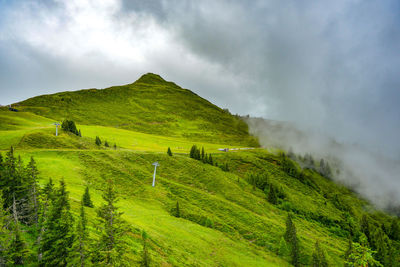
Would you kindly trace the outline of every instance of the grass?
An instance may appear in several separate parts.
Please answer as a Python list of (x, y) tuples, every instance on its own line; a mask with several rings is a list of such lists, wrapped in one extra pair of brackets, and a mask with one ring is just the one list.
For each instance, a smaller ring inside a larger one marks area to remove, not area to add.
[[(62, 179), (66, 181), (74, 214), (78, 214), (80, 201), (86, 186), (90, 187), (92, 200), (97, 208), (102, 202), (101, 197), (106, 180), (113, 179), (120, 196), (119, 206), (124, 213), (123, 218), (132, 226), (133, 232), (126, 237), (130, 245), (129, 258), (133, 265), (140, 260), (142, 245), (139, 233), (144, 229), (148, 234), (150, 252), (154, 266), (290, 266), (288, 257), (283, 257), (277, 254), (279, 242), (285, 231), (285, 221), (289, 212), (293, 213), (301, 248), (301, 260), (304, 265), (310, 264), (314, 243), (318, 240), (327, 253), (331, 266), (343, 266), (343, 256), (347, 245), (348, 217), (358, 222), (365, 209), (371, 209), (368, 203), (343, 186), (325, 178), (311, 170), (305, 170), (306, 180), (301, 180), (291, 176), (282, 170), (281, 159), (277, 150), (256, 149), (244, 151), (220, 152), (217, 148), (257, 146), (256, 140), (248, 134), (247, 127), (238, 117), (234, 116), (192, 93), (156, 75), (149, 74), (142, 77), (133, 84), (101, 90), (92, 89), (37, 97), (19, 103), (18, 108), (21, 112), (12, 112), (0, 107), (0, 149), (4, 151), (12, 145), (16, 147), (16, 154), (21, 155), (26, 163), (32, 155), (38, 164), (40, 182), (43, 186), (50, 177), (57, 183)], [(253, 187), (246, 181), (249, 172), (267, 173), (270, 182), (286, 195), (277, 206), (267, 201), (265, 192)], [(212, 153), (214, 160), (219, 166), (229, 164), (229, 172), (190, 158), (187, 154), (193, 144), (204, 147), (207, 153)], [(56, 138), (53, 122), (67, 117), (74, 120), (82, 132), (83, 138), (61, 131)], [(96, 217), (95, 209), (88, 208), (88, 218), (92, 236), (96, 235), (94, 224)], [(94, 145), (95, 136), (118, 146), (117, 150)], [(376, 222), (384, 223), (388, 221), (389, 215), (382, 213), (373, 213)], [(151, 187), (154, 161), (158, 161), (156, 187)], [(181, 218), (173, 216), (177, 200), (180, 204)], [(170, 157), (166, 153), (169, 146), (175, 155)]]
[(98, 125), (152, 134), (188, 139), (192, 141), (214, 143), (222, 143), (234, 145), (253, 146), (258, 146), (257, 140), (248, 134), (248, 125), (239, 118), (203, 99), (189, 90), (181, 88), (173, 83), (164, 81), (160, 76), (153, 74), (146, 74), (134, 83), (122, 86), (117, 86), (101, 90), (93, 89), (39, 96), (14, 104), (19, 110), (26, 111), (58, 121), (68, 118), (79, 124), (88, 125)]

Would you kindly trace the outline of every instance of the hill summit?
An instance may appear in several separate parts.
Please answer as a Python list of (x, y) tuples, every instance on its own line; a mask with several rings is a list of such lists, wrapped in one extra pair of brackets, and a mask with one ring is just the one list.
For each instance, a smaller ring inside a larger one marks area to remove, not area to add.
[(32, 112), (38, 115), (60, 121), (66, 119), (70, 119), (80, 124), (87, 125), (100, 125), (153, 134), (184, 138), (188, 140), (212, 142), (218, 140), (223, 143), (234, 145), (253, 146), (258, 146), (257, 140), (249, 134), (247, 125), (239, 116), (235, 116), (204, 99), (189, 90), (184, 89), (172, 82), (165, 81), (161, 76), (151, 73), (147, 73), (131, 84), (103, 89), (91, 89), (38, 96), (15, 104), (19, 110)]

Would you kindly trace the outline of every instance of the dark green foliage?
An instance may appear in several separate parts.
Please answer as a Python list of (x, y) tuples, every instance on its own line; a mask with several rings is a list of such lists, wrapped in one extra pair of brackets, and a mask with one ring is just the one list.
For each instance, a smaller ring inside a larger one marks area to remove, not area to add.
[(143, 245), (142, 258), (140, 265), (140, 266), (145, 267), (149, 267), (151, 262), (150, 256), (148, 250), (147, 240), (147, 236), (146, 232), (143, 231), (142, 234)]
[(81, 130), (79, 128), (78, 135), (80, 137), (82, 137)]
[(107, 139), (104, 144), (106, 146), (104, 147), (109, 147), (109, 145), (107, 141)]
[(288, 159), (284, 153), (282, 153), (281, 158), (281, 166), (283, 170), (284, 171), (288, 174), (293, 177), (299, 177), (300, 172), (294, 163), (289, 157)]
[(64, 131), (73, 133), (74, 134), (78, 136), (80, 136), (80, 132), (78, 131), (74, 121), (65, 119), (67, 120), (65, 120), (62, 122), (61, 127)]
[(111, 265), (115, 266), (126, 265), (126, 261), (124, 256), (128, 248), (123, 236), (128, 232), (125, 221), (121, 218), (122, 212), (117, 211), (120, 209), (116, 206), (118, 199), (115, 191), (113, 182), (108, 180), (107, 185), (102, 197), (105, 202), (97, 211), (97, 215), (99, 222), (99, 227), (101, 232), (95, 248), (95, 254), (92, 260), (94, 264), (107, 265)]
[(167, 154), (170, 156), (172, 156), (172, 152), (170, 148), (171, 147), (168, 147)]
[(269, 202), (274, 205), (278, 204), (278, 199), (275, 191), (275, 187), (271, 184), (270, 183), (268, 195), (267, 199), (268, 201)]
[(315, 246), (314, 251), (312, 256), (313, 260), (313, 267), (327, 267), (329, 266), (324, 249), (322, 248), (321, 247), (318, 241), (315, 244)]
[(367, 238), (368, 241), (371, 242), (370, 235), (370, 228), (368, 216), (365, 214), (364, 214), (361, 219), (360, 225), (361, 229), (361, 232), (364, 233)]
[(15, 224), (13, 232), (13, 235), (11, 243), (9, 246), (8, 256), (10, 259), (10, 263), (14, 266), (19, 265), (23, 265), (29, 253), (29, 251), (27, 247), (27, 245), (21, 234), (18, 224)]
[(83, 194), (82, 200), (82, 204), (87, 207), (93, 208), (94, 206), (92, 201), (91, 200), (90, 194), (89, 192), (89, 188), (90, 187), (86, 186), (84, 196)]
[(399, 219), (393, 218), (391, 224), (389, 232), (389, 237), (393, 240), (395, 240), (400, 241), (400, 228), (398, 220)]
[(77, 240), (74, 248), (77, 255), (77, 258), (79, 258), (79, 265), (82, 267), (86, 265), (87, 265), (88, 257), (89, 241), (88, 237), (87, 224), (87, 220), (84, 206), (82, 201), (80, 209), (80, 215), (76, 228)]
[(39, 221), (39, 212), (41, 204), (40, 199), (40, 193), (39, 186), (37, 181), (39, 172), (36, 166), (36, 162), (32, 156), (31, 159), (26, 168), (26, 181), (28, 200), (25, 206), (27, 211), (28, 217), (28, 224), (34, 224), (38, 225)]
[(67, 264), (75, 238), (74, 230), (73, 226), (74, 220), (70, 212), (70, 206), (65, 183), (62, 179), (60, 182), (60, 187), (55, 190), (54, 199), (50, 205), (47, 219), (45, 222), (45, 230), (43, 234), (43, 239), (41, 245), (41, 251), (43, 254), (41, 261), (41, 265), (48, 266), (64, 266)]
[(385, 266), (389, 266), (389, 253), (390, 241), (389, 239), (380, 227), (377, 227), (373, 233), (372, 232), (371, 240), (371, 244), (372, 248), (376, 251), (376, 254), (375, 259), (377, 260)]
[(289, 249), (287, 244), (284, 238), (285, 237), (281, 237), (279, 245), (278, 255), (279, 255), (283, 257), (285, 257), (289, 255)]
[(247, 180), (253, 187), (253, 189), (258, 188), (263, 191), (265, 191), (268, 186), (269, 182), (268, 175), (266, 172), (262, 173), (256, 173), (252, 172), (247, 175)]
[(209, 165), (214, 165), (212, 156), (211, 155), (210, 153), (207, 157), (207, 154), (205, 153), (204, 146), (200, 152), (200, 149), (195, 145), (194, 144), (191, 148), (189, 155), (191, 159), (192, 158), (201, 161), (204, 163), (211, 164)]
[(95, 144), (99, 146), (100, 146), (102, 142), (101, 143), (101, 139), (97, 136), (96, 135)]
[(362, 235), (360, 239), (360, 243), (353, 243), (352, 247), (352, 251), (346, 260), (346, 266), (383, 266), (380, 262), (376, 261), (373, 256), (375, 252), (371, 250), (368, 246), (368, 242), (365, 236), (366, 235)]
[(117, 146), (115, 142), (113, 147), (115, 151), (117, 148)]
[(297, 237), (296, 228), (292, 220), (292, 215), (288, 214), (286, 222), (286, 231), (284, 237), (290, 248), (291, 262), (294, 266), (299, 266), (300, 264), (300, 259), (299, 242)]

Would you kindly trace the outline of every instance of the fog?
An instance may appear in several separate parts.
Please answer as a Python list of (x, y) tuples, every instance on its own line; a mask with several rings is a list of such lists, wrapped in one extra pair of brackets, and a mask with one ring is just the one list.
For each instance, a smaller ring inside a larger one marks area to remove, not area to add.
[[(396, 206), (400, 206), (400, 162), (392, 159), (386, 155), (382, 155), (377, 152), (355, 144), (346, 144), (337, 142), (331, 137), (324, 135), (320, 132), (304, 129), (301, 126), (291, 123), (267, 120), (260, 118), (247, 118), (250, 130), (252, 134), (258, 137), (261, 145), (266, 148), (279, 148), (287, 151), (292, 150), (295, 154), (304, 156), (307, 153), (311, 153), (315, 160), (323, 158), (329, 162), (334, 167), (333, 174), (333, 179), (351, 188), (363, 197), (382, 209), (392, 208)], [(335, 172), (338, 168), (339, 172)]]

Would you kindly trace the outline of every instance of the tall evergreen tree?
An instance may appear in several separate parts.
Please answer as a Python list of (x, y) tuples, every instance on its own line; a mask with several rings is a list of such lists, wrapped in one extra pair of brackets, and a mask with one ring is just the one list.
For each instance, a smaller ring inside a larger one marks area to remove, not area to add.
[(101, 144), (101, 139), (97, 136), (96, 135), (95, 144), (98, 146), (102, 145)]
[(104, 144), (106, 146), (104, 147), (109, 147), (109, 145), (107, 141), (107, 139)]
[(204, 159), (205, 155), (204, 147), (202, 147), (201, 154), (201, 159)]
[(370, 235), (370, 228), (368, 216), (365, 214), (364, 214), (361, 219), (360, 225), (361, 229), (361, 232), (364, 233), (367, 238), (368, 242), (371, 242)]
[(390, 245), (388, 237), (386, 235), (380, 227), (377, 227), (373, 233), (371, 238), (372, 240), (372, 244), (371, 244), (374, 250), (376, 250), (376, 260), (377, 260), (385, 266), (389, 266), (389, 245)]
[(127, 231), (127, 227), (125, 221), (121, 218), (122, 212), (119, 212), (116, 204), (118, 200), (112, 181), (108, 181), (106, 189), (102, 197), (105, 202), (97, 211), (97, 215), (99, 220), (101, 231), (100, 238), (97, 243), (96, 254), (93, 260), (96, 264), (112, 265), (115, 266), (126, 265), (124, 254), (127, 252), (127, 246), (124, 237)]
[(150, 257), (147, 246), (147, 236), (146, 232), (143, 231), (142, 233), (143, 247), (142, 257), (141, 264), (139, 264), (143, 267), (149, 267), (151, 262)]
[(42, 254), (41, 265), (48, 266), (66, 266), (75, 238), (73, 226), (74, 221), (71, 213), (70, 212), (70, 206), (67, 192), (65, 182), (60, 180), (60, 187), (55, 192), (54, 199), (49, 207), (48, 218), (45, 223), (45, 230), (43, 234), (43, 239), (41, 243), (41, 248)]
[(213, 165), (213, 159), (211, 153), (209, 155), (208, 163), (211, 165)]
[(271, 184), (270, 184), (268, 196), (267, 201), (274, 205), (276, 205), (278, 203), (278, 199), (276, 194), (274, 186)]
[(40, 197), (39, 186), (37, 180), (37, 179), (39, 172), (36, 166), (36, 162), (32, 156), (26, 168), (27, 178), (27, 183), (28, 201), (27, 206), (28, 204), (29, 222), (31, 224), (35, 224), (37, 228), (38, 227), (39, 219), (40, 201)]
[(89, 244), (87, 226), (87, 220), (84, 205), (82, 201), (81, 203), (80, 212), (80, 216), (77, 223), (76, 230), (77, 237), (77, 241), (75, 245), (75, 251), (78, 255), (77, 259), (79, 259), (78, 265), (82, 267), (86, 266), (88, 261), (88, 246)]
[(167, 154), (170, 156), (172, 156), (172, 152), (170, 148), (171, 147), (168, 147)]
[(82, 200), (82, 204), (87, 207), (93, 208), (94, 206), (90, 196), (89, 189), (88, 185), (87, 187), (86, 185), (84, 196), (83, 194)]
[(287, 244), (284, 238), (285, 237), (281, 237), (279, 245), (279, 249), (278, 254), (283, 257), (285, 257), (289, 255), (289, 249)]
[(17, 221), (16, 223), (14, 223), (12, 238), (10, 246), (8, 251), (10, 263), (13, 266), (17, 266), (24, 265), (26, 259), (29, 253), (29, 251), (27, 247), (27, 245), (21, 234), (21, 231)]
[(12, 238), (10, 230), (10, 218), (9, 213), (6, 212), (3, 207), (3, 201), (4, 200), (0, 199), (0, 266), (6, 266), (10, 259), (8, 250), (10, 246), (11, 238)]
[(289, 213), (286, 222), (286, 231), (284, 237), (290, 248), (291, 262), (296, 267), (300, 265), (300, 254), (298, 240), (296, 230), (296, 228), (292, 220), (292, 215), (290, 214)]
[(389, 232), (389, 237), (393, 240), (400, 241), (400, 227), (398, 222), (396, 218), (393, 218), (391, 224)]
[(321, 247), (318, 241), (315, 244), (315, 246), (314, 251), (312, 256), (313, 258), (313, 267), (328, 267), (329, 265), (327, 260), (325, 251)]

